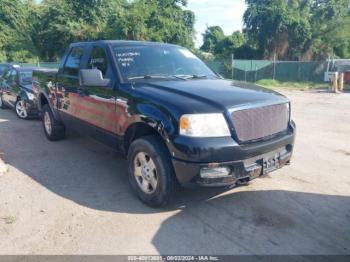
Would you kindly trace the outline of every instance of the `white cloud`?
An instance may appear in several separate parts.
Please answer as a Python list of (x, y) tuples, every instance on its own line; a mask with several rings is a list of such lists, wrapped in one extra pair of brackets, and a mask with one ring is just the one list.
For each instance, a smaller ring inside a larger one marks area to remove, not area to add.
[(196, 36), (197, 38), (196, 42), (196, 46), (200, 46), (202, 43), (202, 34), (205, 30), (207, 26), (212, 26), (216, 25), (221, 26), (227, 36), (233, 32), (238, 30), (242, 30), (243, 24), (243, 14), (246, 9), (246, 5), (244, 0), (188, 0), (188, 9), (193, 10), (196, 16), (196, 21), (195, 28), (197, 32)]

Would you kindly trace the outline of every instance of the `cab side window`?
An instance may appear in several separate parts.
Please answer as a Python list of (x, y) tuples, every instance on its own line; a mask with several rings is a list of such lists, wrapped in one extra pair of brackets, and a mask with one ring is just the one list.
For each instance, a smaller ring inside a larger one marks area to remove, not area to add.
[(104, 78), (110, 78), (108, 77), (110, 74), (110, 66), (106, 53), (104, 49), (100, 47), (93, 47), (88, 63), (88, 69), (97, 69), (101, 71)]
[(7, 69), (4, 73), (2, 78), (0, 78), (0, 87), (2, 88), (6, 88), (6, 84), (8, 83), (11, 72), (11, 70)]
[(13, 69), (9, 72), (9, 75), (7, 79), (9, 83), (13, 83), (16, 82), (17, 76), (17, 71)]
[(7, 81), (9, 80), (11, 74), (11, 70), (8, 70), (4, 73), (3, 78), (6, 82)]
[(70, 53), (68, 57), (64, 66), (63, 73), (71, 76), (75, 76), (77, 77), (78, 75), (81, 63), (84, 53), (84, 48), (82, 47), (76, 47), (72, 48)]

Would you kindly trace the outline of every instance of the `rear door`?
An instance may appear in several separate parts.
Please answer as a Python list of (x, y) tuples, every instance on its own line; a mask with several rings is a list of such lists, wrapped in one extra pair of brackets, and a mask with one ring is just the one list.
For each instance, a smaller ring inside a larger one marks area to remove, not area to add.
[(55, 92), (57, 104), (56, 107), (59, 112), (61, 117), (66, 124), (73, 127), (76, 123), (75, 119), (80, 119), (84, 113), (80, 111), (79, 107), (81, 102), (81, 97), (78, 93), (79, 81), (78, 77), (81, 66), (85, 58), (84, 54), (86, 54), (86, 46), (73, 46), (70, 50), (64, 62), (57, 75), (57, 81), (56, 92)]

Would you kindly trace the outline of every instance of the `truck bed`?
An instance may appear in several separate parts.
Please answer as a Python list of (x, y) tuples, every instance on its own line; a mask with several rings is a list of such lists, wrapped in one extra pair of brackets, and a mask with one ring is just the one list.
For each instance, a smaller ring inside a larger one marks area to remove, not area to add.
[(43, 93), (48, 94), (52, 92), (52, 87), (56, 86), (55, 85), (56, 80), (58, 71), (58, 69), (46, 68), (38, 68), (33, 71), (33, 85), (35, 93), (40, 94), (38, 93)]

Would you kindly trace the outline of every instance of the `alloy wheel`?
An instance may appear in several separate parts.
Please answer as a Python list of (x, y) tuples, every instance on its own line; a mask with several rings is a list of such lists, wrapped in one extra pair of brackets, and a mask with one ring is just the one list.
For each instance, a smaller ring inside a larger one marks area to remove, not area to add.
[(25, 102), (22, 100), (18, 100), (20, 101), (17, 101), (15, 108), (16, 112), (19, 117), (23, 119), (27, 118), (28, 115), (27, 112), (25, 105)]
[(138, 185), (143, 192), (147, 194), (151, 194), (154, 193), (157, 187), (158, 181), (157, 170), (154, 162), (150, 156), (146, 153), (142, 152), (140, 152), (135, 156), (134, 161), (134, 176), (136, 180)]
[(50, 116), (48, 112), (45, 112), (44, 117), (44, 126), (47, 133), (47, 134), (51, 135), (52, 131), (52, 125)]

